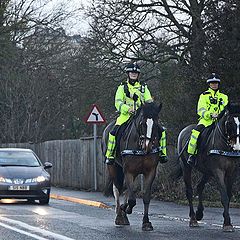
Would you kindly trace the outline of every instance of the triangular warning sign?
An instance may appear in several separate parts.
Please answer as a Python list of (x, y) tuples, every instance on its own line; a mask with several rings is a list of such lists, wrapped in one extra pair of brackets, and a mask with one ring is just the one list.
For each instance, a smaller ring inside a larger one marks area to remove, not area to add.
[(97, 106), (98, 105), (93, 104), (92, 108), (86, 119), (86, 123), (105, 123), (106, 121), (102, 114)]

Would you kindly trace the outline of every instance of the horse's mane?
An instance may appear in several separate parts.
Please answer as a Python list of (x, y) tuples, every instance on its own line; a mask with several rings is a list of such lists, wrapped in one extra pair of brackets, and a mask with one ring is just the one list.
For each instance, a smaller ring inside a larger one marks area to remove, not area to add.
[(227, 105), (227, 109), (229, 112), (229, 114), (240, 114), (240, 103), (238, 102), (231, 102)]
[(240, 103), (238, 102), (229, 102), (225, 107), (224, 109), (219, 115), (218, 119), (220, 119), (224, 116), (228, 115), (229, 114), (240, 114)]
[(143, 112), (143, 116), (146, 118), (157, 118), (159, 113), (159, 106), (154, 102), (149, 102), (151, 103), (146, 103), (142, 105)]

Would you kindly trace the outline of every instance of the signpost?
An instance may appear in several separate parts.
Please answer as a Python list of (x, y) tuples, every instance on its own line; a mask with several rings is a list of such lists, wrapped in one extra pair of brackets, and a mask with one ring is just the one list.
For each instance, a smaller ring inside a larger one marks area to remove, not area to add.
[(106, 121), (102, 114), (100, 110), (97, 106), (96, 104), (93, 104), (91, 109), (88, 115), (85, 120), (86, 124), (87, 123), (93, 124), (93, 129), (94, 141), (93, 152), (94, 150), (93, 157), (93, 161), (94, 183), (94, 189), (96, 192), (97, 188), (97, 124), (104, 124)]

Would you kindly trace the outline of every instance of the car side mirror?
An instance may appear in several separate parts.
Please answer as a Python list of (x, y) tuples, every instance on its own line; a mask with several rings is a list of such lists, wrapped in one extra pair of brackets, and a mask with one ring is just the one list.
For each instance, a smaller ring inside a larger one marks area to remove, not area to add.
[(45, 162), (44, 165), (44, 169), (47, 169), (52, 168), (52, 163), (48, 162)]

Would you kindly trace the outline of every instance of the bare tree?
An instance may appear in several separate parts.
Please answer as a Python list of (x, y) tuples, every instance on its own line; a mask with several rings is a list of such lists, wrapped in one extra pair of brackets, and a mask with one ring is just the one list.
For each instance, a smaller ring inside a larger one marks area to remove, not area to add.
[(72, 39), (69, 39), (61, 27), (62, 22), (66, 20), (72, 13), (68, 12), (63, 5), (59, 5), (52, 11), (45, 9), (50, 1), (24, 0), (17, 1), (0, 1), (0, 43), (1, 47), (0, 58), (0, 104), (1, 114), (0, 118), (2, 123), (0, 129), (1, 141), (6, 142), (39, 141), (48, 138), (57, 138), (56, 131), (59, 135), (60, 130), (59, 121), (68, 107), (68, 92), (64, 89), (69, 89), (67, 86), (69, 80), (64, 71), (66, 63), (71, 56), (70, 54)]
[(199, 66), (199, 62), (202, 61), (204, 54), (204, 48), (206, 44), (205, 29), (208, 24), (204, 19), (204, 10), (208, 0), (194, 0), (188, 1), (184, 0), (160, 1), (138, 1), (132, 0), (123, 1), (100, 0), (94, 1), (89, 15), (93, 18), (92, 27), (94, 32), (113, 55), (117, 55), (121, 58), (140, 59), (152, 62), (164, 62), (173, 59), (187, 63), (194, 62)]

